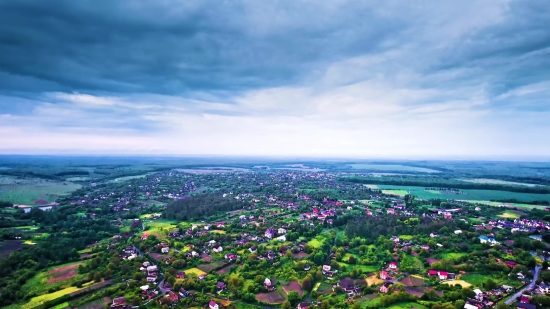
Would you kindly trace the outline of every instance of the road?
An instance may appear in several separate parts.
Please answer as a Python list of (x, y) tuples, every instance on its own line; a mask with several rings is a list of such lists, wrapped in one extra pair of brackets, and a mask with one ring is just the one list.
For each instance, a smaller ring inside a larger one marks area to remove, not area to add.
[(158, 287), (160, 291), (162, 294), (163, 295), (164, 295), (169, 291), (172, 289), (167, 289), (163, 288), (163, 286), (165, 279), (163, 279), (158, 285)]
[(517, 298), (522, 295), (525, 290), (534, 288), (536, 282), (539, 276), (540, 272), (540, 270), (543, 268), (540, 266), (536, 266), (535, 271), (535, 273), (531, 283), (519, 291), (510, 298), (504, 302), (508, 305), (515, 301), (516, 301)]

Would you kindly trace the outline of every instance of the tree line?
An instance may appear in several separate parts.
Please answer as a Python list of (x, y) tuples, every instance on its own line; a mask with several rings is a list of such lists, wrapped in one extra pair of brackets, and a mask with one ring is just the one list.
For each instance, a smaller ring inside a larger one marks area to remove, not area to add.
[(379, 184), (388, 185), (409, 186), (432, 187), (448, 188), (480, 190), (490, 190), (505, 191), (521, 193), (550, 194), (550, 188), (537, 186), (533, 187), (525, 186), (515, 186), (498, 184), (480, 183), (470, 183), (466, 182), (440, 179), (419, 179), (405, 178), (401, 179), (393, 178), (386, 178), (378, 177), (380, 178), (358, 177), (343, 177), (342, 180), (355, 183), (368, 184)]
[(199, 194), (191, 196), (187, 198), (177, 200), (169, 204), (163, 214), (164, 218), (179, 220), (183, 221), (193, 219), (202, 219), (219, 211), (231, 211), (244, 208), (244, 207), (249, 206), (249, 202), (238, 200), (232, 197), (222, 197), (221, 195), (214, 193), (206, 193), (204, 194)]

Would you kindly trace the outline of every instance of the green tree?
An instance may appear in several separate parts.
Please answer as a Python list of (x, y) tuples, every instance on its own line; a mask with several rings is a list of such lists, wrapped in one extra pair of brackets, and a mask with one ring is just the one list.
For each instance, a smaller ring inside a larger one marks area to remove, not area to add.
[(283, 303), (281, 307), (281, 309), (291, 309), (292, 307), (292, 306), (288, 300), (287, 300), (284, 302)]
[(301, 299), (300, 295), (296, 291), (292, 291), (288, 293), (287, 298), (290, 303), (292, 306), (296, 306)]

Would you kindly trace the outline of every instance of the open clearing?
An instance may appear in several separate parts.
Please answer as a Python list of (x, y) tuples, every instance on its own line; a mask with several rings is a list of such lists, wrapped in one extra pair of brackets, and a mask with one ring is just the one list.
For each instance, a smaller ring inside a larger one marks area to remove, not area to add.
[(233, 264), (222, 268), (215, 272), (219, 275), (222, 275), (234, 268), (237, 266)]
[(284, 303), (285, 299), (280, 293), (278, 290), (267, 293), (261, 293), (256, 295), (256, 299), (259, 301), (266, 303), (273, 304), (279, 304)]
[(467, 253), (459, 252), (461, 253), (452, 252), (448, 252), (443, 254), (442, 253), (442, 258), (447, 259), (457, 259), (463, 256), (467, 255)]
[(369, 276), (371, 277), (366, 278), (366, 280), (369, 286), (374, 285), (376, 285), (384, 283), (384, 280), (383, 280), (379, 278), (375, 275), (373, 276)]
[(186, 275), (190, 275), (193, 274), (197, 276), (197, 277), (202, 275), (206, 275), (207, 273), (197, 268), (191, 268), (184, 271)]
[(290, 282), (286, 285), (281, 283), (281, 285), (286, 294), (287, 294), (292, 291), (296, 291), (301, 297), (303, 294), (303, 290), (300, 284), (296, 281), (291, 281), (293, 282)]
[(472, 286), (471, 284), (463, 280), (452, 280), (450, 281), (445, 281), (444, 284), (455, 285), (461, 285), (463, 288)]
[(15, 179), (13, 183), (2, 185), (0, 187), (0, 200), (8, 201), (15, 204), (30, 205), (44, 205), (55, 201), (59, 197), (70, 193), (82, 187), (80, 184), (49, 181), (38, 179), (27, 180), (25, 179), (21, 180)]
[(389, 309), (408, 309), (413, 308), (424, 309), (428, 309), (428, 307), (421, 305), (417, 303), (411, 302), (403, 302), (405, 303), (400, 303), (394, 304), (389, 307), (386, 308)]
[(401, 282), (403, 285), (411, 287), (416, 286), (421, 286), (424, 284), (425, 280), (419, 277), (411, 275), (404, 277), (401, 281)]
[(22, 248), (24, 247), (24, 245), (22, 241), (18, 240), (5, 240), (7, 241), (0, 242), (0, 258), (6, 258), (13, 252), (17, 251)]
[(517, 213), (512, 211), (506, 211), (501, 214), (497, 216), (503, 218), (515, 219), (520, 217), (521, 216)]
[(26, 304), (21, 307), (23, 309), (31, 309), (39, 306), (48, 301), (56, 299), (65, 295), (67, 295), (78, 291), (82, 289), (81, 288), (73, 287), (69, 287), (64, 289), (57, 291), (53, 293), (42, 295), (32, 298), (29, 303)]
[(324, 239), (322, 240), (317, 239), (319, 238), (314, 238), (308, 242), (308, 245), (312, 247), (313, 248), (317, 249), (321, 247), (322, 247), (323, 243), (324, 243)]
[[(430, 190), (425, 190), (426, 188), (422, 186), (410, 186), (388, 185), (375, 185), (367, 184), (365, 186), (382, 190), (382, 192), (386, 191), (390, 194), (399, 195), (407, 194), (409, 192), (416, 197), (424, 199), (446, 199), (461, 200), (473, 202), (485, 203), (485, 201), (498, 200), (515, 199), (519, 201), (550, 201), (550, 194), (545, 194), (525, 193), (494, 190), (479, 190), (469, 189), (459, 190), (465, 194), (456, 194)], [(514, 207), (544, 208), (546, 206), (541, 206), (513, 203), (488, 202), (487, 205), (495, 206), (504, 205)]]
[(80, 264), (76, 263), (78, 264), (74, 264), (56, 268), (55, 268), (47, 273), (52, 276), (47, 282), (47, 284), (55, 283), (56, 282), (71, 278), (77, 275), (78, 274), (77, 269)]
[(479, 274), (468, 274), (463, 276), (462, 275), (461, 279), (471, 284), (472, 285), (479, 287), (486, 281), (491, 278), (490, 276), (486, 276)]
[(217, 269), (224, 266), (227, 263), (224, 261), (218, 261), (214, 263), (204, 264), (198, 265), (197, 268), (202, 271), (208, 273), (215, 269)]

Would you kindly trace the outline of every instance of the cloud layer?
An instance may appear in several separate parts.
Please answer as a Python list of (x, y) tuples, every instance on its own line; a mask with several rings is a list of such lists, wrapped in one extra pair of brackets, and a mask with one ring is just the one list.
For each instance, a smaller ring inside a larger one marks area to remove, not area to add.
[(461, 1), (197, 1), (38, 1), (24, 0), (0, 3), (0, 83), (0, 153), (56, 153), (280, 155), (397, 158), (515, 158), (550, 157), (550, 103), (550, 30), (546, 22), (550, 7), (542, 1), (485, 1), (466, 5)]

